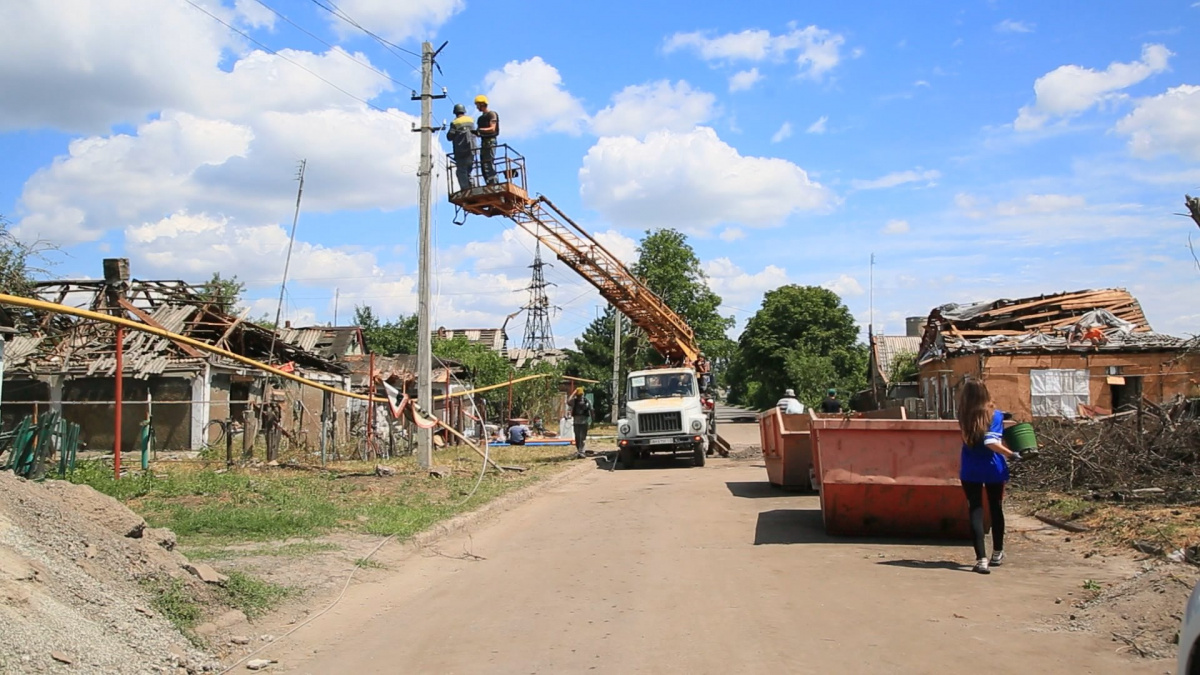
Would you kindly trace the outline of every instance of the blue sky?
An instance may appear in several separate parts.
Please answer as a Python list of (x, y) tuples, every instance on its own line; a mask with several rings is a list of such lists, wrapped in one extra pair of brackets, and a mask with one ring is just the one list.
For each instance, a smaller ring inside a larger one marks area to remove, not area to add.
[[(448, 41), (436, 79), (450, 94), (434, 108), (438, 120), (450, 119), (452, 105), (486, 92), (501, 116), (504, 138), (526, 156), (531, 190), (545, 194), (620, 255), (630, 257), (645, 228), (668, 225), (686, 231), (739, 328), (760, 304), (763, 292), (785, 283), (819, 284), (838, 291), (864, 327), (869, 318), (870, 254), (874, 253), (875, 326), (891, 334), (938, 304), (1111, 286), (1125, 286), (1140, 298), (1155, 329), (1176, 334), (1200, 333), (1199, 273), (1187, 243), (1200, 234), (1180, 213), (1184, 192), (1200, 192), (1200, 60), (1195, 44), (1200, 2), (1147, 3), (913, 2), (900, 11), (891, 3), (650, 3), (615, 1), (604, 4), (451, 0), (339, 0), (341, 12), (404, 49), (419, 52), (421, 40)], [(0, 7), (0, 209), (22, 237), (59, 245), (55, 276), (97, 277), (102, 256), (130, 256), (135, 277), (204, 280), (215, 270), (247, 280), (253, 315), (273, 314), (295, 196), (296, 161), (309, 162), (285, 316), (298, 323), (323, 322), (348, 319), (355, 304), (369, 304), (385, 316), (415, 311), (417, 194), (416, 57), (388, 49), (310, 0), (193, 0), (270, 49), (274, 56), (183, 0), (32, 0)], [(435, 326), (495, 326), (524, 302), (534, 242), (504, 220), (473, 217), (456, 227), (439, 182), (435, 218), (437, 289)], [(549, 270), (556, 335), (564, 342), (579, 334), (603, 303), (596, 293), (560, 265)]]

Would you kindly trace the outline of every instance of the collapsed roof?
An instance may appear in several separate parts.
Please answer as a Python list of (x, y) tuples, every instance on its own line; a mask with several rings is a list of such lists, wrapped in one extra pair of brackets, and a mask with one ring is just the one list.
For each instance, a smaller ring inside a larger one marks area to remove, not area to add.
[(948, 304), (935, 308), (929, 315), (921, 342), (919, 361), (923, 362), (964, 353), (1035, 353), (1053, 351), (1169, 351), (1186, 349), (1196, 341), (1153, 332), (1138, 302), (1125, 288), (1068, 292), (1014, 300), (1005, 299), (964, 305)]

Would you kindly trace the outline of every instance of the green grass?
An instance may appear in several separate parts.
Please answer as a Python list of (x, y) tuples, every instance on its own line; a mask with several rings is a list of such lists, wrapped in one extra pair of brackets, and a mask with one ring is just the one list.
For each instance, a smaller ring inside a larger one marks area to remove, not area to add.
[(142, 582), (143, 587), (151, 596), (153, 607), (166, 618), (182, 633), (194, 642), (197, 642), (192, 630), (203, 616), (203, 608), (188, 591), (187, 585), (178, 579), (164, 580), (147, 579)]
[(212, 561), (251, 557), (260, 557), (305, 558), (315, 554), (327, 552), (338, 551), (342, 549), (340, 545), (328, 542), (310, 541), (312, 542), (295, 542), (278, 546), (265, 545), (242, 549), (238, 549), (211, 547), (184, 547), (182, 551), (189, 559)]
[[(151, 472), (135, 474), (114, 481), (110, 468), (99, 462), (82, 462), (67, 480), (88, 485), (123, 502), (154, 526), (172, 529), (182, 546), (198, 553), (197, 557), (218, 560), (242, 555), (217, 550), (232, 544), (316, 537), (338, 530), (404, 539), (440, 521), (476, 507), (500, 495), (531, 483), (559, 466), (544, 448), (540, 454), (498, 456), (502, 463), (524, 465), (532, 469), (524, 474), (487, 474), (475, 495), (464, 503), (477, 477), (473, 454), (460, 463), (449, 454), (438, 457), (439, 464), (461, 464), (454, 474), (440, 479), (429, 477), (410, 460), (393, 461), (398, 475), (384, 479), (359, 475), (372, 471), (374, 464), (343, 465), (344, 476), (331, 471), (263, 470), (218, 470), (194, 466), (159, 464)], [(278, 554), (303, 556), (318, 550), (300, 546), (285, 553), (282, 546)], [(247, 555), (270, 554), (265, 548)]]
[(231, 571), (227, 573), (228, 581), (219, 589), (226, 605), (242, 611), (250, 619), (264, 615), (285, 599), (296, 593), (295, 589), (260, 580), (241, 572)]
[(1102, 590), (1100, 584), (1094, 580), (1088, 579), (1084, 581), (1082, 586), (1084, 590), (1094, 593), (1098, 593)]
[(1052, 501), (1046, 508), (1052, 515), (1064, 520), (1072, 520), (1093, 511), (1093, 506), (1087, 502), (1080, 499), (1069, 497)]
[(358, 568), (375, 569), (387, 569), (386, 565), (377, 561), (367, 558), (359, 558), (354, 563)]

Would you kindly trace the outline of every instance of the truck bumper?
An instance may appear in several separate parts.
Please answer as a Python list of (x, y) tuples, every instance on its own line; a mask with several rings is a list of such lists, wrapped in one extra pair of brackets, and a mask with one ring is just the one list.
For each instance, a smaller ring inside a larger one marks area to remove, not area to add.
[(689, 434), (658, 437), (618, 439), (619, 448), (630, 448), (641, 452), (658, 453), (690, 452), (699, 443), (703, 442), (703, 436), (699, 434)]

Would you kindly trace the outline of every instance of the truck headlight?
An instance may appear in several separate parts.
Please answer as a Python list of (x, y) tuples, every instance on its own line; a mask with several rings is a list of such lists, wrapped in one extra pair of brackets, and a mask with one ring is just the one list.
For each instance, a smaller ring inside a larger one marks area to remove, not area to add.
[(693, 419), (691, 423), (691, 427), (693, 431), (699, 432), (703, 426), (703, 422), (699, 419)]
[(631, 430), (631, 426), (627, 423), (621, 423), (619, 427), (619, 433), (623, 435), (629, 434)]

